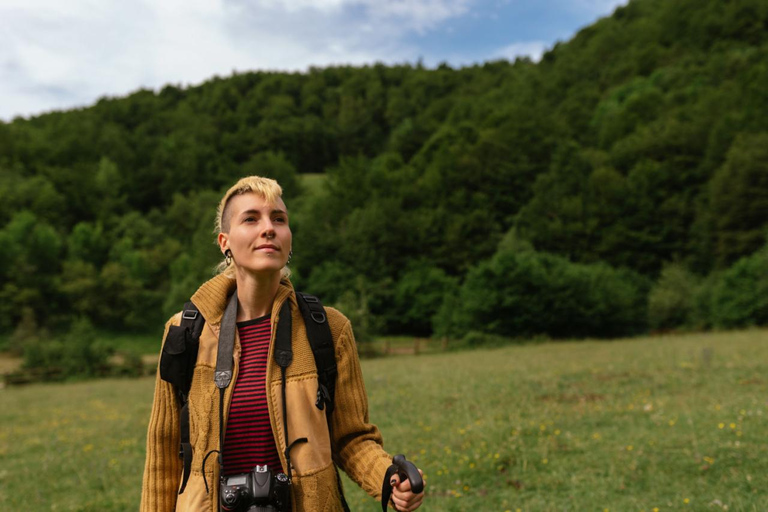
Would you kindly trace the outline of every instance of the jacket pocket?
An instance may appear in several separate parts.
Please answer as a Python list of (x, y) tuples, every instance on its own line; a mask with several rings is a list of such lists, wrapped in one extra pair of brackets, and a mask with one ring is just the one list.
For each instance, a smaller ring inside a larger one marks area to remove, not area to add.
[(336, 476), (335, 467), (331, 464), (309, 475), (294, 477), (294, 495), (295, 509), (304, 512), (343, 512)]
[[(211, 492), (206, 493), (202, 475), (193, 471), (186, 488), (182, 494), (178, 495), (175, 510), (177, 512), (209, 512), (218, 509), (215, 499), (218, 499), (218, 485), (210, 490)], [(210, 474), (208, 477), (208, 484), (213, 487)]]
[[(332, 462), (330, 437), (324, 410), (318, 409), (315, 405), (317, 394), (317, 380), (314, 376), (297, 378), (289, 380), (286, 386), (286, 400), (288, 407), (287, 415), (289, 444), (299, 438), (306, 438), (308, 442), (296, 444), (291, 451), (291, 460), (295, 475), (301, 476), (313, 473), (327, 467)], [(276, 404), (274, 422), (279, 428), (278, 436), (281, 450), (284, 446), (283, 433), (283, 414), (281, 389), (280, 382), (275, 382), (271, 389), (274, 404)]]
[(177, 326), (170, 326), (168, 333), (164, 342), (160, 360), (160, 374), (162, 379), (170, 383), (185, 394), (189, 394), (189, 388), (197, 357), (199, 341), (193, 338), (188, 328)]

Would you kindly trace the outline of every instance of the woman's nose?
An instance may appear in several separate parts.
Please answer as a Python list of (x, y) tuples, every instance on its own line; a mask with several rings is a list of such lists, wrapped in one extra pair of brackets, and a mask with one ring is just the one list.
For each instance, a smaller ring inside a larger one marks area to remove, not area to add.
[(274, 227), (271, 222), (272, 221), (266, 221), (262, 235), (268, 239), (271, 239), (275, 237), (275, 232)]

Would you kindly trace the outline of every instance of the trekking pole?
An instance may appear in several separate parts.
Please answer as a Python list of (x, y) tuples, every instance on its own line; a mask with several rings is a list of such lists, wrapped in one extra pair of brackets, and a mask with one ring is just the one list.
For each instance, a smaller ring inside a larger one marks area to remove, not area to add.
[(406, 459), (404, 455), (400, 454), (393, 457), (393, 463), (387, 470), (384, 481), (382, 491), (382, 511), (386, 512), (387, 506), (392, 495), (393, 488), (390, 484), (390, 480), (395, 473), (399, 475), (401, 483), (406, 479), (410, 481), (411, 485), (411, 489), (414, 494), (418, 494), (422, 492), (424, 488), (423, 480), (416, 466)]

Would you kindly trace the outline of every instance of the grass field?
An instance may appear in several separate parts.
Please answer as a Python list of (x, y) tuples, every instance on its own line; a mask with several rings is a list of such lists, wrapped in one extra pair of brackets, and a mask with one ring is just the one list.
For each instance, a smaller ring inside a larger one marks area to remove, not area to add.
[[(674, 336), (604, 342), (551, 343), (473, 351), (381, 358), (362, 362), (373, 416), (385, 435), (385, 447), (392, 453), (403, 452), (425, 471), (428, 484), (424, 511), (642, 511), (703, 510), (768, 511), (768, 330), (731, 333)], [(144, 439), (154, 380), (145, 378), (137, 380), (108, 380), (0, 390), (0, 510), (125, 511), (137, 509), (144, 455)], [(374, 511), (379, 506), (348, 481), (345, 486), (352, 510)]]

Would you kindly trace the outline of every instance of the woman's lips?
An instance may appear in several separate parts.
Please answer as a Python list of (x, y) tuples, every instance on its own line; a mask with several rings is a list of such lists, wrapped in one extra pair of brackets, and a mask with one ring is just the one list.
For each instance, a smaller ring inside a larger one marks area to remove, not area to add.
[(276, 246), (268, 244), (264, 244), (266, 245), (261, 245), (255, 248), (257, 250), (273, 251), (277, 251), (279, 250)]

